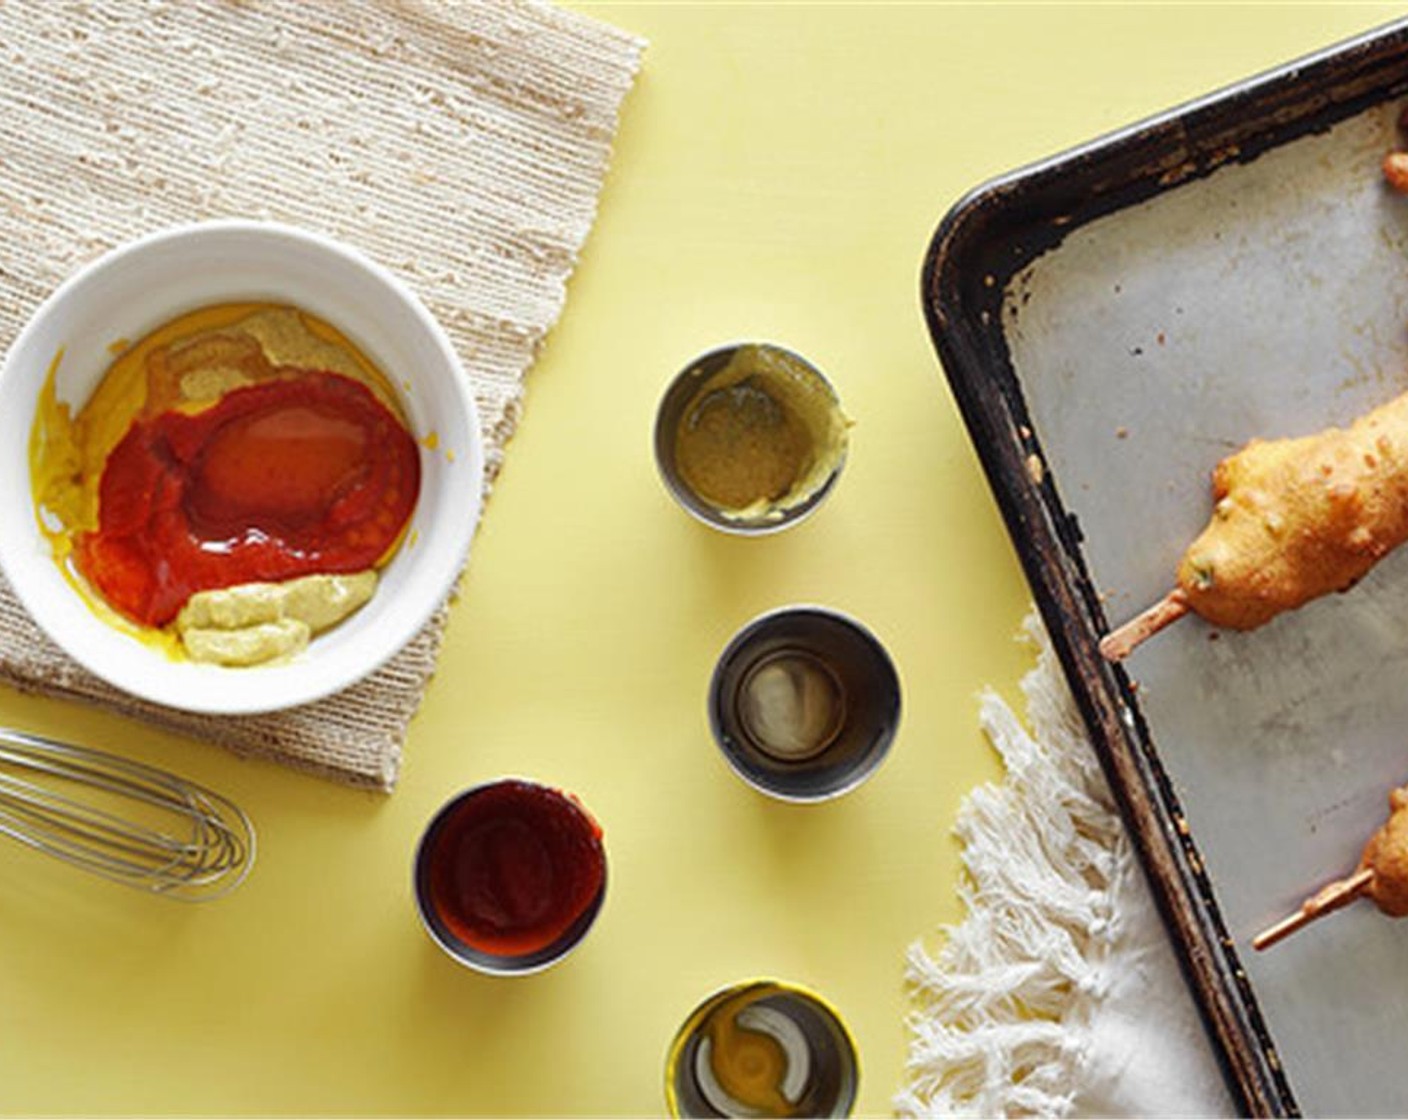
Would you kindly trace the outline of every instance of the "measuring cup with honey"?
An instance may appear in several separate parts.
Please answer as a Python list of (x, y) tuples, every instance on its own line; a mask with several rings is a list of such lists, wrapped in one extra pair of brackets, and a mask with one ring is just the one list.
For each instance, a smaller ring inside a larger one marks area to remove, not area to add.
[(667, 1058), (665, 1091), (668, 1113), (674, 1117), (847, 1117), (852, 1112), (858, 1087), (859, 1065), (854, 1041), (836, 1011), (819, 996), (794, 984), (764, 979), (734, 985), (709, 997), (693, 1011), (674, 1038)]

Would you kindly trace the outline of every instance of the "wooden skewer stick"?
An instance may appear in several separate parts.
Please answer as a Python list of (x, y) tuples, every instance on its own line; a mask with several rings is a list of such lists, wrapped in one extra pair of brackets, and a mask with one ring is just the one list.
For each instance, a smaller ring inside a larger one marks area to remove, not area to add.
[(1192, 610), (1182, 589), (1174, 589), (1157, 602), (1121, 626), (1112, 631), (1101, 640), (1099, 647), (1101, 654), (1108, 660), (1116, 662), (1124, 659), (1141, 643), (1187, 614)]
[(1306, 900), (1297, 911), (1264, 930), (1253, 938), (1252, 945), (1258, 951), (1266, 949), (1293, 933), (1321, 917), (1348, 904), (1365, 894), (1371, 886), (1375, 873), (1371, 867), (1362, 867), (1351, 877), (1331, 883)]

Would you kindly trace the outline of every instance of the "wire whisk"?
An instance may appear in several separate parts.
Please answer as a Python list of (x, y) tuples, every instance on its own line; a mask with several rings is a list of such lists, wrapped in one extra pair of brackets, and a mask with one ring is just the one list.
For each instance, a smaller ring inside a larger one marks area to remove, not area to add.
[(0, 727), (0, 833), (106, 879), (188, 902), (217, 898), (236, 888), (247, 876), (255, 856), (254, 828), (245, 813), (223, 795), (158, 768), (103, 752)]

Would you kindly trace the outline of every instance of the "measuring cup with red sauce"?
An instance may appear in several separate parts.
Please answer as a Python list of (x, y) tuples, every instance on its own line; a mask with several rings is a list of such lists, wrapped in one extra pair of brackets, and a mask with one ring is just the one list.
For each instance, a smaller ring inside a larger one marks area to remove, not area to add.
[(606, 883), (606, 859), (600, 826), (575, 797), (548, 786), (517, 778), (505, 778), (467, 789), (444, 805), (432, 820), (422, 838), (415, 858), (414, 887), (419, 914), (432, 939), (453, 958), (478, 971), (498, 975), (522, 975), (545, 969), (569, 953), (587, 933), (602, 906)]

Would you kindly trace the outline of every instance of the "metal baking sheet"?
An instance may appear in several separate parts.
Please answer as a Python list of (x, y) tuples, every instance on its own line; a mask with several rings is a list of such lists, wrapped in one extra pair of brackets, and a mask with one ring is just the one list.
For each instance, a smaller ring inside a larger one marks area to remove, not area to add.
[(1179, 556), (1209, 518), (1211, 468), (1250, 438), (1303, 435), (1349, 419), (1408, 389), (1408, 200), (1385, 189), (1377, 169), (1384, 152), (1401, 143), (1396, 124), (1408, 81), (1408, 25), (1398, 24), (975, 191), (944, 220), (925, 268), (925, 302), (937, 346), (1208, 1023), (1244, 1110), (1264, 1114), (1404, 1115), (1408, 1096), (1401, 1041), (1408, 1036), (1408, 1002), (1391, 995), (1408, 972), (1408, 922), (1392, 922), (1363, 902), (1258, 955), (1248, 940), (1323, 881), (1347, 873), (1386, 814), (1388, 789), (1408, 779), (1408, 548), (1390, 556), (1350, 593), (1324, 599), (1250, 634), (1219, 634), (1194, 617), (1141, 646), (1122, 670), (1104, 664), (1094, 647), (1099, 635), (1169, 590)]

